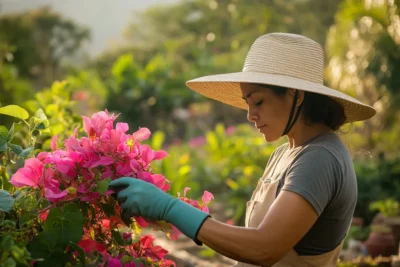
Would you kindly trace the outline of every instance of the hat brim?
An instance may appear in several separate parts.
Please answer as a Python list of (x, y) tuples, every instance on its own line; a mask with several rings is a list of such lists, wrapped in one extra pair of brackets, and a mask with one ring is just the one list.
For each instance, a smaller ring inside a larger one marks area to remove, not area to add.
[(235, 73), (222, 74), (206, 76), (187, 81), (186, 84), (189, 88), (204, 96), (241, 109), (247, 110), (247, 104), (242, 98), (242, 93), (240, 87), (240, 83), (255, 83), (268, 85), (272, 85), (301, 90), (325, 95), (331, 97), (337, 101), (343, 106), (346, 119), (345, 123), (366, 120), (372, 117), (376, 114), (376, 110), (372, 107), (363, 103), (356, 99), (348, 95), (320, 84), (297, 78), (278, 74), (273, 74), (254, 72), (237, 72)]

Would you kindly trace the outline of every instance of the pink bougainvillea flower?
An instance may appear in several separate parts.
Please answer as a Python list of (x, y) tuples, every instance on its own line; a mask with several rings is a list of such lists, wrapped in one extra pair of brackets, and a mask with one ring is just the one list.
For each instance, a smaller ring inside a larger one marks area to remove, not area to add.
[(50, 158), (49, 160), (50, 155), (49, 157), (50, 153), (48, 152), (40, 152), (37, 156), (36, 158), (42, 162), (42, 163), (46, 164), (50, 163)]
[(141, 145), (140, 149), (141, 151), (141, 157), (146, 166), (154, 160), (160, 160), (168, 156), (168, 154), (167, 152), (162, 150), (158, 151), (155, 151), (151, 149), (148, 145)]
[(134, 217), (136, 222), (137, 222), (140, 227), (145, 228), (149, 226), (149, 223), (145, 222), (147, 221), (142, 217), (136, 216)]
[(182, 233), (180, 230), (173, 225), (171, 225), (172, 227), (170, 234), (169, 232), (171, 240), (177, 240)]
[(145, 171), (139, 171), (138, 173), (137, 171), (136, 178), (137, 178), (147, 182), (150, 183), (154, 184), (154, 181), (152, 176), (149, 172)]
[(104, 156), (103, 156), (98, 160), (96, 161), (91, 164), (90, 168), (94, 168), (100, 166), (100, 165), (105, 166), (112, 165), (110, 164), (114, 163), (114, 159), (110, 157)]
[(140, 128), (139, 130), (132, 134), (132, 139), (137, 139), (141, 141), (147, 140), (150, 137), (151, 133), (148, 128)]
[(51, 147), (52, 151), (55, 151), (57, 148), (57, 143), (58, 135), (54, 135), (56, 136), (53, 136), (51, 143)]
[[(171, 185), (167, 184), (171, 181), (166, 180), (164, 176), (160, 174), (153, 174), (152, 176), (154, 185), (156, 186), (165, 192), (167, 192), (169, 190), (170, 186)], [(166, 183), (167, 181), (168, 183)]]
[(129, 129), (129, 125), (126, 123), (124, 123), (118, 122), (116, 125), (115, 129), (117, 133), (120, 132), (126, 134), (124, 133), (128, 132)]
[(45, 198), (52, 202), (57, 202), (66, 198), (68, 194), (67, 190), (64, 190), (62, 191), (58, 189), (56, 190), (48, 188), (45, 188)]
[(209, 209), (208, 209), (207, 205), (214, 197), (210, 192), (206, 191), (204, 193), (202, 198), (203, 204), (204, 205), (200, 205), (200, 203), (196, 200), (192, 200), (186, 196), (187, 192), (188, 191), (192, 189), (188, 187), (185, 187), (184, 189), (184, 193), (183, 197), (181, 197), (179, 191), (178, 194), (178, 198), (179, 198), (183, 201), (191, 205), (196, 208), (201, 210), (207, 213), (209, 213)]
[(114, 120), (118, 117), (113, 114), (109, 116), (107, 109), (106, 111), (103, 111), (95, 113), (91, 118), (85, 117), (87, 116), (82, 116), (83, 121), (83, 125), (84, 131), (88, 134), (90, 139), (94, 139), (96, 136), (100, 136), (103, 130), (106, 129), (110, 130), (113, 128), (113, 124)]
[[(168, 251), (159, 246), (153, 245), (154, 237), (148, 235), (143, 237), (137, 242), (132, 241), (132, 233), (123, 231), (122, 238), (132, 244), (125, 246), (116, 245), (111, 236), (111, 230), (126, 225), (121, 216), (121, 209), (119, 205), (115, 205), (114, 210), (103, 210), (103, 205), (113, 205), (117, 200), (106, 197), (115, 192), (108, 189), (105, 194), (97, 192), (99, 182), (107, 178), (130, 177), (143, 180), (156, 186), (166, 193), (170, 187), (170, 182), (163, 175), (154, 173), (151, 163), (156, 160), (160, 160), (168, 156), (167, 152), (163, 150), (155, 151), (150, 146), (139, 143), (149, 138), (152, 133), (146, 128), (141, 128), (132, 134), (128, 134), (129, 128), (127, 123), (117, 123), (114, 129), (113, 124), (117, 117), (106, 110), (96, 113), (91, 118), (82, 116), (84, 131), (88, 134), (84, 137), (78, 138), (78, 128), (74, 129), (74, 134), (62, 142), (64, 146), (58, 148), (57, 135), (51, 139), (51, 152), (42, 152), (35, 158), (26, 160), (24, 167), (18, 170), (11, 179), (11, 183), (17, 187), (28, 186), (40, 189), (41, 196), (45, 198), (52, 203), (75, 201), (87, 202), (94, 209), (86, 215), (90, 218), (83, 227), (83, 237), (79, 244), (90, 257), (96, 256), (95, 251), (101, 253), (104, 261), (98, 266), (122, 267), (121, 258), (126, 254), (143, 262), (139, 264), (132, 262), (124, 263), (124, 267), (144, 266), (148, 264), (166, 267), (175, 266), (175, 262), (164, 259)], [(139, 228), (151, 227), (157, 230), (170, 231), (171, 238), (175, 239), (182, 234), (176, 227), (149, 220), (136, 216), (134, 218)], [(200, 203), (187, 197), (187, 192), (191, 189), (187, 187), (181, 200), (199, 209), (208, 212), (208, 204), (214, 197), (206, 190)], [(42, 221), (46, 220), (49, 209), (44, 212), (39, 212), (39, 217)], [(97, 240), (99, 236), (105, 238)]]
[(78, 245), (82, 248), (83, 248), (86, 253), (88, 252), (92, 252), (97, 251), (103, 254), (104, 253), (106, 253), (106, 248), (104, 244), (100, 243), (90, 239), (86, 239), (79, 241)]
[(163, 267), (176, 267), (175, 261), (174, 263), (172, 260), (163, 260), (163, 262), (158, 266)]
[(75, 178), (77, 174), (77, 167), (75, 163), (71, 158), (59, 155), (53, 155), (51, 158), (51, 162), (55, 165), (56, 169), (63, 174), (64, 174), (64, 178)]
[(205, 192), (204, 190), (204, 193), (202, 197), (203, 207), (202, 205), (201, 210), (207, 213), (209, 213), (209, 209), (206, 205), (210, 202), (211, 202), (212, 198), (213, 200), (214, 198), (213, 194), (206, 190)]
[(25, 161), (25, 165), (24, 167), (19, 169), (11, 178), (10, 183), (16, 187), (19, 188), (24, 186), (28, 186), (36, 188), (40, 186), (42, 182), (44, 167), (44, 165), (39, 159), (35, 158), (30, 158)]
[(142, 251), (142, 254), (144, 251), (144, 256), (146, 256), (156, 260), (160, 260), (164, 258), (167, 254), (169, 252), (160, 246), (153, 246), (153, 242), (155, 239), (153, 236), (149, 235), (145, 235), (140, 238), (140, 247)]
[(39, 211), (38, 217), (43, 221), (46, 221), (48, 215), (50, 211), (49, 209), (44, 211)]
[(80, 141), (74, 136), (71, 136), (65, 140), (64, 143), (65, 146), (68, 151), (75, 151), (84, 152), (84, 150), (82, 146)]
[(202, 198), (203, 204), (208, 204), (213, 198), (214, 200), (214, 198), (213, 194), (206, 190), (207, 191), (204, 191)]
[(102, 219), (101, 222), (102, 227), (108, 230), (110, 230), (110, 223), (111, 223), (110, 219)]
[(52, 202), (57, 202), (61, 200), (66, 198), (68, 194), (67, 189), (63, 190), (60, 189), (60, 183), (58, 180), (54, 179), (55, 177), (55, 172), (50, 168), (45, 171), (44, 176), (44, 181), (42, 185), (44, 188), (44, 192), (45, 198)]
[[(116, 258), (113, 258), (110, 256), (107, 261), (107, 265), (105, 266), (110, 267), (122, 267), (122, 263), (121, 263), (120, 259)], [(123, 265), (126, 266), (126, 265), (127, 264)]]

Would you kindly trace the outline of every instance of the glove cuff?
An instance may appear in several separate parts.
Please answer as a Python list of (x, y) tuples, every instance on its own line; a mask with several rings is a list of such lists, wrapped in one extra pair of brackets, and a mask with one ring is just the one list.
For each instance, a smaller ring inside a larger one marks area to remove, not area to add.
[(197, 245), (201, 246), (202, 244), (197, 238), (198, 233), (206, 219), (212, 216), (178, 199), (174, 199), (173, 203), (171, 203), (169, 211), (167, 212), (166, 221), (171, 223), (177, 228), (185, 235), (193, 240)]

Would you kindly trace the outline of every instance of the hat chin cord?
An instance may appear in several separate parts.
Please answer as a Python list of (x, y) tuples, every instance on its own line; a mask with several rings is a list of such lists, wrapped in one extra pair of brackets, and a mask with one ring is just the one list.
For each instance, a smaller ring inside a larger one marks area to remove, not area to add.
[(293, 118), (294, 113), (298, 96), (298, 90), (296, 90), (295, 93), (291, 110), (289, 118), (287, 124), (283, 133), (282, 136), (287, 135), (288, 133), (294, 125), (297, 120), (301, 110), (303, 103), (303, 102), (300, 104), (297, 110), (295, 117)]

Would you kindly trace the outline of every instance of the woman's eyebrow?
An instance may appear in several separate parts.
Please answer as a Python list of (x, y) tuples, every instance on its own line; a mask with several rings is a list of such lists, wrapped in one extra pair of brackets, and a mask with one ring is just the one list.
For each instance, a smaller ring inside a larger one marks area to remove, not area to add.
[(245, 96), (241, 96), (243, 97), (241, 98), (245, 100), (250, 97), (254, 92), (251, 92)]

